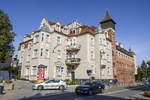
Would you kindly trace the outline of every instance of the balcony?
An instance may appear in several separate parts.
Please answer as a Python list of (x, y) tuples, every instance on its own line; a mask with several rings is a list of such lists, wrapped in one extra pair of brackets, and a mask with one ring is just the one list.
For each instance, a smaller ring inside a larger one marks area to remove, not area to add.
[(76, 65), (80, 64), (80, 58), (70, 58), (66, 59), (65, 63), (67, 64), (65, 65)]
[(67, 45), (66, 50), (69, 51), (73, 51), (80, 50), (81, 46), (80, 44), (77, 44), (73, 45)]

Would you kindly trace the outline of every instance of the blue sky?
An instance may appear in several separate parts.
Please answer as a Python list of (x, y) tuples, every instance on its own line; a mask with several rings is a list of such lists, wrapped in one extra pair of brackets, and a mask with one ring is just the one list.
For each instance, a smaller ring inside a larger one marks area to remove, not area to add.
[(137, 64), (139, 65), (143, 59), (148, 60), (150, 60), (150, 8), (149, 3), (150, 5), (150, 0), (1, 0), (0, 3), (0, 9), (1, 9), (6, 13), (7, 13), (10, 18), (11, 22), (13, 26), (13, 31), (16, 32), (17, 36), (15, 38), (14, 45), (16, 50), (15, 53), (16, 55), (19, 43), (23, 41), (23, 37), (25, 33), (31, 34), (32, 30), (37, 30), (43, 17), (45, 17), (49, 20), (55, 22), (55, 21), (59, 21), (63, 24), (67, 24), (71, 22), (72, 20), (76, 19), (82, 24), (88, 25), (89, 26), (93, 26), (91, 25), (97, 26), (98, 24), (103, 18), (105, 14), (107, 8), (109, 12), (111, 17), (116, 21), (116, 39), (117, 41), (122, 43), (125, 48), (128, 49), (130, 48), (136, 52), (137, 58)]

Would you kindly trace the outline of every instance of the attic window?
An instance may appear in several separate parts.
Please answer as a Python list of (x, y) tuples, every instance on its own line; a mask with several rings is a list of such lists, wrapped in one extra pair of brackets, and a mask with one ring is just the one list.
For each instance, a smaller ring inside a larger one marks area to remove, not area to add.
[(75, 30), (73, 30), (73, 33), (75, 33)]
[(80, 31), (78, 27), (76, 30), (76, 33), (80, 33)]
[(64, 33), (67, 33), (67, 29), (65, 27), (64, 29)]
[(56, 30), (59, 30), (59, 26), (60, 25), (56, 24)]

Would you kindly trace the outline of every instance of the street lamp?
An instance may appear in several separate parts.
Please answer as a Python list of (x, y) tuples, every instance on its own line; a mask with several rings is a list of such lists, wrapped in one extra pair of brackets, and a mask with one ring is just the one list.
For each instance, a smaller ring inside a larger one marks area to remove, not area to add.
[(105, 53), (103, 49), (101, 49), (100, 52), (100, 79), (102, 79), (101, 70), (101, 63), (102, 57)]

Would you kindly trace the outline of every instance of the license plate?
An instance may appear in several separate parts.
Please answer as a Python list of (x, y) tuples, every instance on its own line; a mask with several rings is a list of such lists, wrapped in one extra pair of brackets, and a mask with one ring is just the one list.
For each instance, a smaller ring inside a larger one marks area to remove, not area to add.
[(99, 88), (101, 88), (100, 86)]

